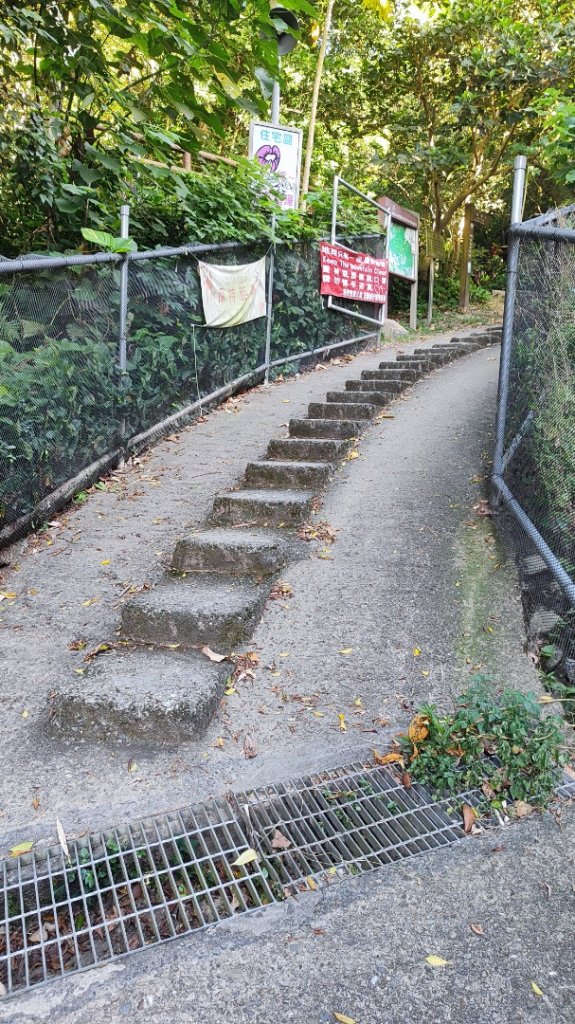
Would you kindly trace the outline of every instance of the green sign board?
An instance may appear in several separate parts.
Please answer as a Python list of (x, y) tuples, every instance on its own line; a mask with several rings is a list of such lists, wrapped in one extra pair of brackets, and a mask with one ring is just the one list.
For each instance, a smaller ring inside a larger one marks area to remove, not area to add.
[(389, 259), (389, 272), (411, 280), (415, 279), (417, 275), (417, 234), (416, 230), (392, 219), (389, 228), (390, 233), (388, 253)]

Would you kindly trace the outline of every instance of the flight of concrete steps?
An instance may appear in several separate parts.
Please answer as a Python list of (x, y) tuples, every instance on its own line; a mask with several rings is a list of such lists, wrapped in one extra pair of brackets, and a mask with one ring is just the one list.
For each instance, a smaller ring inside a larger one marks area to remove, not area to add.
[(307, 418), (290, 420), (288, 438), (270, 441), (265, 460), (248, 463), (240, 489), (215, 496), (212, 514), (203, 529), (179, 540), (172, 557), (172, 571), (160, 585), (129, 600), (122, 611), (121, 636), (137, 646), (97, 657), (86, 673), (56, 687), (49, 698), (49, 734), (77, 742), (174, 744), (200, 736), (216, 711), (232, 667), (229, 662), (214, 663), (198, 651), (204, 645), (224, 654), (236, 651), (250, 638), (279, 572), (306, 549), (295, 530), (311, 516), (313, 499), (326, 487), (336, 466), (377, 413), (425, 373), (452, 360), (500, 341), (501, 328), (491, 327), (429, 347), (416, 348), (412, 354), (381, 362), (378, 369), (363, 371), (359, 380), (348, 380), (344, 391), (328, 391), (325, 402), (311, 402)]

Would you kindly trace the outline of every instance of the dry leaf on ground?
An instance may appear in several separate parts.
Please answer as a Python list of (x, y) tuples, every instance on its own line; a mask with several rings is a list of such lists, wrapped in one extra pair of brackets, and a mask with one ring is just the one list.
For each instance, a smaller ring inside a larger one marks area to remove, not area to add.
[(526, 801), (516, 800), (513, 806), (516, 818), (521, 818), (527, 816), (532, 813), (536, 809)]
[(34, 845), (33, 841), (25, 841), (10, 849), (9, 853), (11, 857), (18, 857), (28, 852), (32, 849)]
[(485, 933), (483, 927), (478, 923), (472, 922), (469, 927), (476, 935), (483, 936)]
[(218, 654), (209, 648), (209, 646), (205, 646), (201, 648), (201, 653), (205, 655), (211, 662), (219, 663), (227, 659), (227, 655)]
[(244, 739), (243, 749), (246, 759), (251, 759), (256, 757), (258, 752), (256, 744), (254, 740), (247, 734)]
[(373, 748), (374, 762), (378, 765), (385, 765), (396, 762), (403, 765), (404, 763), (402, 755), (397, 752), (390, 752), (386, 754), (382, 754)]
[(543, 992), (536, 982), (532, 981), (531, 982), (531, 987), (533, 991), (537, 996), (541, 997), (543, 996)]
[(442, 967), (448, 965), (452, 963), (452, 961), (447, 960), (437, 955), (428, 955), (425, 959), (428, 964), (434, 967)]
[(466, 804), (462, 804), (462, 814), (464, 826), (464, 830), (466, 833), (470, 833), (476, 821), (476, 815), (474, 809), (470, 806)]
[(341, 1024), (356, 1024), (356, 1020), (344, 1014), (339, 1013), (334, 1011), (334, 1018)]
[(283, 850), (287, 849), (292, 845), (291, 842), (279, 829), (275, 829), (272, 839), (271, 845), (273, 849), (279, 850)]
[(420, 715), (416, 715), (412, 720), (408, 728), (408, 738), (414, 744), (419, 743), (427, 737), (429, 733), (428, 720), (425, 716)]
[(56, 817), (56, 825), (59, 842), (65, 856), (68, 861), (70, 861), (70, 855), (65, 832), (60, 820)]
[(233, 863), (232, 861), (232, 866), (244, 866), (258, 859), (258, 853), (253, 849), (249, 848), (237, 857)]

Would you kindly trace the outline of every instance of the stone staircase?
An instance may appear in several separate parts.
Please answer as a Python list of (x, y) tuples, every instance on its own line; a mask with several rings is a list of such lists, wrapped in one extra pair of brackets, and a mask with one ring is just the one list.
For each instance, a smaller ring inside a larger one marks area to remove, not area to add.
[(50, 695), (48, 733), (77, 742), (106, 741), (116, 743), (176, 744), (200, 736), (218, 708), (231, 667), (210, 661), (197, 650), (205, 645), (225, 654), (237, 649), (251, 637), (278, 573), (307, 549), (294, 530), (311, 516), (313, 499), (326, 487), (338, 462), (379, 411), (428, 371), (500, 340), (501, 329), (496, 327), (453, 338), (448, 344), (439, 344), (381, 362), (377, 370), (363, 370), (359, 380), (348, 380), (343, 391), (329, 391), (324, 402), (311, 402), (307, 418), (290, 420), (288, 438), (270, 441), (265, 459), (248, 463), (239, 489), (215, 496), (211, 516), (203, 529), (181, 539), (174, 550), (170, 574), (158, 586), (129, 600), (122, 611), (120, 636), (137, 647), (99, 656), (84, 675), (59, 686)]

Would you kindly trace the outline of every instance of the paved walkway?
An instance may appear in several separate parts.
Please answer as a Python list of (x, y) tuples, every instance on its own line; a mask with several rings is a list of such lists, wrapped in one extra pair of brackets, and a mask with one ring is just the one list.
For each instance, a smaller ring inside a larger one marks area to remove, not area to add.
[[(445, 706), (475, 670), (518, 686), (537, 688), (537, 676), (524, 652), (519, 593), (511, 562), (473, 509), (483, 492), (491, 442), (499, 350), (485, 349), (435, 372), (384, 411), (395, 417), (374, 423), (358, 447), (359, 457), (345, 463), (318, 514), (339, 532), (332, 548), (310, 545), (310, 556), (285, 570), (294, 597), (269, 604), (250, 647), (261, 655), (256, 679), (240, 685), (215, 720), (203, 742), (182, 747), (177, 756), (132, 750), (56, 748), (39, 737), (46, 694), (59, 673), (81, 667), (83, 654), (67, 649), (80, 636), (96, 647), (117, 625), (119, 596), (129, 585), (158, 580), (168, 551), (184, 527), (201, 522), (216, 491), (233, 483), (248, 459), (264, 454), (268, 440), (287, 420), (350, 376), (348, 367), (337, 365), (247, 396), (156, 449), (140, 465), (117, 478), (117, 491), (100, 492), (26, 552), (9, 584), (19, 598), (2, 616), (0, 642), (3, 663), (11, 665), (3, 740), (4, 776), (15, 780), (4, 794), (3, 841), (53, 835), (56, 814), (70, 832), (184, 804), (232, 788), (271, 781), (364, 756), (404, 726), (414, 706), (430, 697)], [(332, 887), (215, 929), (46, 988), (0, 1007), (0, 1020), (108, 1023), (125, 1020), (216, 1024), (327, 1023), (336, 1011), (362, 1024), (562, 1022), (573, 1020), (573, 821), (567, 820), (563, 830), (548, 816)], [(376, 365), (381, 355), (357, 356), (353, 372)], [(445, 969), (425, 965), (430, 952), (452, 961)], [(246, 761), (242, 745), (249, 734), (258, 756)], [(313, 711), (302, 710), (301, 696), (315, 696)], [(475, 935), (469, 924), (478, 922), (486, 934)], [(127, 771), (130, 757), (139, 763), (136, 772)]]

